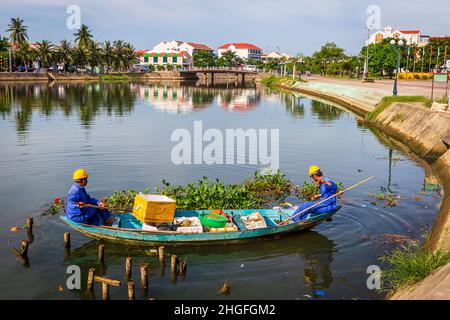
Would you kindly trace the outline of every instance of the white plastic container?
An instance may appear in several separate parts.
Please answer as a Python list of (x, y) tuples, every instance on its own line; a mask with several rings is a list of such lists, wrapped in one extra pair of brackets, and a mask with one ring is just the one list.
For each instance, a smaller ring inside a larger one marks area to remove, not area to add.
[(203, 233), (203, 227), (198, 217), (181, 217), (179, 218), (175, 218), (174, 221), (175, 224), (179, 224), (187, 220), (191, 222), (191, 225), (188, 227), (178, 227), (176, 231), (178, 233)]

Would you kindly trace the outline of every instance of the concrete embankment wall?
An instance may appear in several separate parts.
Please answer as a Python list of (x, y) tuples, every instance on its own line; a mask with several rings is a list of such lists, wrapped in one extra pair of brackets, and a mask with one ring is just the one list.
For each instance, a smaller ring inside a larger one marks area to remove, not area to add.
[[(373, 125), (406, 146), (416, 155), (427, 162), (443, 187), (444, 191), (444, 197), (440, 211), (433, 225), (431, 235), (430, 248), (434, 250), (440, 247), (450, 251), (450, 135), (450, 113), (434, 112), (420, 104), (410, 103), (398, 103), (392, 105), (379, 114), (371, 123)], [(331, 87), (327, 84), (316, 82), (299, 82), (288, 80), (275, 82), (274, 87), (303, 93), (324, 98), (339, 103), (363, 117), (373, 110), (382, 97), (377, 94), (363, 91), (358, 92), (353, 88), (349, 88), (344, 85), (335, 85)], [(358, 100), (359, 95), (362, 99)]]
[[(444, 195), (440, 210), (433, 224), (428, 245), (428, 250), (435, 250), (441, 248), (450, 252), (450, 113), (436, 112), (429, 109), (418, 103), (395, 103), (383, 111), (370, 123), (411, 150), (417, 156), (428, 164), (444, 189)], [(431, 274), (418, 284), (406, 287), (390, 296), (389, 299), (413, 300), (430, 299), (450, 299), (450, 263)], [(376, 104), (364, 102), (364, 98), (358, 102), (356, 98), (348, 96), (348, 87), (340, 92), (337, 88), (330, 90), (327, 85), (317, 82), (311, 85), (295, 82), (288, 83), (285, 81), (274, 85), (283, 89), (296, 91), (319, 97), (327, 98), (344, 106), (362, 116), (373, 110)], [(370, 96), (377, 96), (375, 92)]]
[(372, 124), (407, 146), (417, 155), (429, 163), (435, 175), (444, 189), (445, 194), (440, 211), (433, 225), (431, 234), (430, 245), (431, 249), (444, 248), (450, 252), (450, 137), (450, 113), (434, 112), (418, 104), (412, 104), (398, 103), (392, 105), (378, 115)]

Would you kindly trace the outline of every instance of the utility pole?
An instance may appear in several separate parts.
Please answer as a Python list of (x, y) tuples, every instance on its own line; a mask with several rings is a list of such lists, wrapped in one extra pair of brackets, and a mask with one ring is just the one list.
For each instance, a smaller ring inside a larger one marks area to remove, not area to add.
[(8, 48), (9, 58), (9, 71), (11, 74), (12, 70), (12, 60), (11, 51), (11, 47)]
[(366, 57), (364, 67), (364, 74), (363, 78), (366, 79), (368, 78), (368, 67), (369, 53), (370, 35), (370, 30), (371, 29), (367, 28), (368, 34), (368, 40), (366, 47)]

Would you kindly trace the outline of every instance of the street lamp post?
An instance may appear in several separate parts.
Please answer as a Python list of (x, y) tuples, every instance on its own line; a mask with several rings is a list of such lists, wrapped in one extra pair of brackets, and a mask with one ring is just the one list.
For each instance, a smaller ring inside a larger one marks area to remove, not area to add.
[(9, 71), (11, 74), (12, 70), (12, 64), (11, 47), (8, 47), (9, 59)]
[[(404, 42), (403, 37), (400, 37), (399, 40), (392, 39), (389, 43), (397, 49), (397, 55), (396, 72), (395, 76), (393, 92), (393, 96), (397, 96), (398, 92), (398, 76), (400, 64), (400, 50), (403, 45), (405, 45), (405, 40)], [(406, 46), (410, 46), (410, 41), (406, 41)]]

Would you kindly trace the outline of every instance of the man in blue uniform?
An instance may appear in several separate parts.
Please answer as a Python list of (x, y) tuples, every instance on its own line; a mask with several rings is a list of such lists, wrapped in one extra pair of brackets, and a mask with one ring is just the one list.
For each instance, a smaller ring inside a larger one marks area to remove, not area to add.
[[(312, 201), (307, 201), (300, 205), (293, 215), (295, 215), (300, 212), (310, 207), (316, 203), (325, 199), (337, 193), (338, 188), (337, 184), (329, 179), (323, 176), (321, 169), (318, 166), (314, 165), (309, 168), (308, 172), (310, 176), (319, 186), (320, 194), (313, 197)], [(311, 209), (306, 211), (300, 215), (291, 219), (295, 222), (301, 221), (306, 219), (310, 213), (311, 215), (320, 214), (329, 212), (336, 208), (336, 196)]]
[[(109, 212), (101, 201), (91, 197), (86, 193), (85, 187), (88, 182), (88, 174), (86, 170), (82, 169), (77, 169), (73, 174), (74, 183), (69, 191), (66, 203), (66, 216), (72, 221), (85, 224), (96, 225), (100, 225), (104, 224), (110, 226), (115, 219)], [(88, 205), (93, 205), (98, 207), (91, 207)]]

